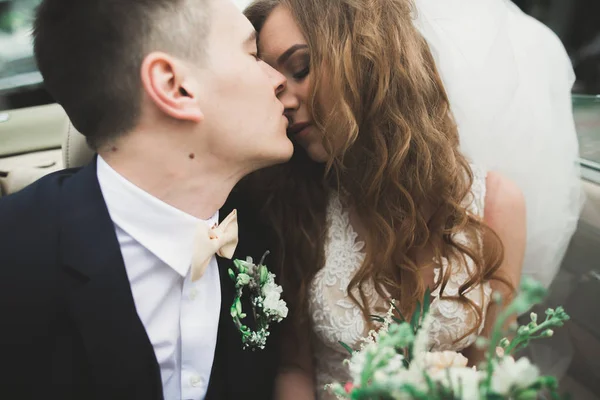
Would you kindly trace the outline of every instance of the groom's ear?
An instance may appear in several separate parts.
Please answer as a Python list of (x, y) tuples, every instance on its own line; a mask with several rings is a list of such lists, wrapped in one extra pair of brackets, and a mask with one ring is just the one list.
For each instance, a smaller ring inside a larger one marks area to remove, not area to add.
[(185, 120), (198, 123), (202, 121), (204, 117), (200, 108), (199, 102), (191, 88), (189, 68), (181, 62), (165, 53), (155, 52), (150, 54), (144, 59), (141, 69), (141, 76), (143, 87), (147, 95), (160, 110), (171, 117), (180, 120)]

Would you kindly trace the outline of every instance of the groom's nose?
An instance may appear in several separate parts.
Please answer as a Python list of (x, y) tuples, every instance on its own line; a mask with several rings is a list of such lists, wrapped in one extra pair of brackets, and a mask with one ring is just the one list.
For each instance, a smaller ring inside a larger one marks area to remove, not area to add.
[(287, 85), (287, 80), (284, 75), (279, 72), (268, 64), (264, 62), (262, 62), (268, 77), (274, 89), (277, 96), (284, 91)]

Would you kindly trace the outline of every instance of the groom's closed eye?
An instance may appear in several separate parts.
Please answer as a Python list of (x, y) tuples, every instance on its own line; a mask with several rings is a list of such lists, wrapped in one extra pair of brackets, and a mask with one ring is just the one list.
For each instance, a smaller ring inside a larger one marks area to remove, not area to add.
[(256, 31), (252, 31), (246, 39), (243, 44), (244, 49), (250, 53), (248, 54), (254, 57), (258, 62), (259, 58), (258, 56), (257, 41), (257, 35)]

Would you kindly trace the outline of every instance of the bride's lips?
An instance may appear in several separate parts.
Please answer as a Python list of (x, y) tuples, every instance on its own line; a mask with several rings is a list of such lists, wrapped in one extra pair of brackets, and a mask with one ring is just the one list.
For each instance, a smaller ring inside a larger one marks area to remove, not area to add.
[(312, 124), (305, 122), (301, 122), (303, 123), (296, 123), (289, 127), (288, 128), (288, 135), (296, 139), (306, 135), (308, 133), (308, 129), (311, 125)]

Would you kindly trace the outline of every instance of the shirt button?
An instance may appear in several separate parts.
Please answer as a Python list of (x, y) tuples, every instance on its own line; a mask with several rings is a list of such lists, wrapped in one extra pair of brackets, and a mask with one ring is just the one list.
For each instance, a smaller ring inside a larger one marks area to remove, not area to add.
[(198, 292), (196, 289), (192, 289), (190, 292), (189, 297), (191, 300), (195, 300), (196, 296), (197, 298)]
[(203, 382), (203, 380), (201, 377), (197, 376), (194, 376), (190, 378), (190, 382), (191, 386), (196, 387), (202, 386)]

